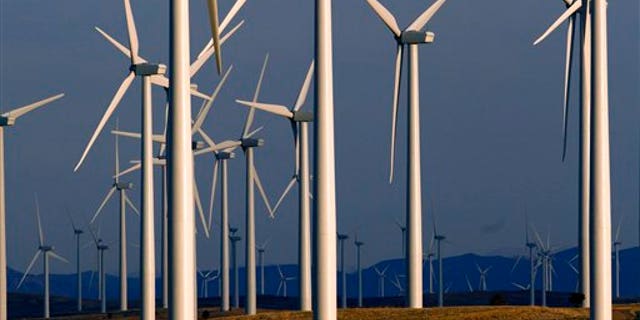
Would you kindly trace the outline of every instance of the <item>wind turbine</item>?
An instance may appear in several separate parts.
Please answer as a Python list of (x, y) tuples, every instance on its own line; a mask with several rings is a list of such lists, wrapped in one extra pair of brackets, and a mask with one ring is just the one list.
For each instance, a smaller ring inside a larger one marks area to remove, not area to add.
[(239, 278), (237, 260), (237, 242), (241, 241), (242, 237), (235, 235), (235, 232), (237, 232), (237, 228), (230, 228), (230, 232), (231, 234), (229, 238), (231, 242), (232, 267), (234, 275), (234, 307), (238, 309), (240, 304), (239, 301)]
[(340, 248), (340, 271), (342, 284), (341, 291), (341, 308), (347, 308), (347, 297), (346, 276), (345, 263), (344, 246), (344, 242), (350, 237), (345, 234), (338, 234), (337, 237), (339, 242)]
[(291, 108), (281, 105), (235, 100), (240, 104), (253, 108), (260, 109), (289, 120), (293, 133), (293, 139), (295, 154), (295, 168), (293, 176), (280, 198), (272, 210), (273, 215), (295, 183), (298, 182), (299, 228), (298, 264), (300, 279), (299, 283), (300, 301), (300, 309), (306, 311), (311, 310), (311, 266), (310, 197), (310, 180), (309, 155), (308, 124), (313, 121), (313, 113), (300, 110), (305, 103), (314, 71), (314, 61), (309, 68), (297, 98)]
[(361, 258), (361, 248), (364, 244), (364, 242), (358, 240), (358, 237), (356, 233), (356, 238), (354, 243), (356, 247), (357, 253), (357, 261), (358, 283), (358, 307), (363, 307), (363, 293), (362, 289), (363, 281), (362, 277)]
[(388, 265), (381, 271), (376, 267), (373, 268), (378, 276), (378, 288), (380, 296), (380, 297), (384, 298), (385, 294), (384, 293), (384, 281), (386, 277), (386, 272), (389, 266)]
[(391, 282), (398, 291), (398, 295), (400, 296), (404, 296), (406, 291), (404, 287), (403, 287), (398, 275), (396, 274), (395, 273), (394, 279), (391, 280)]
[(435, 37), (434, 33), (421, 31), (427, 23), (440, 8), (446, 0), (437, 0), (404, 30), (400, 30), (395, 18), (385, 7), (376, 0), (367, 0), (368, 3), (393, 34), (397, 45), (397, 52), (395, 64), (395, 79), (392, 115), (391, 160), (389, 182), (393, 182), (393, 174), (395, 151), (396, 129), (401, 78), (401, 73), (404, 47), (409, 46), (409, 66), (408, 79), (409, 83), (408, 142), (408, 165), (407, 208), (408, 246), (407, 250), (408, 300), (409, 306), (413, 308), (422, 308), (422, 275), (421, 264), (422, 252), (421, 243), (422, 239), (421, 220), (422, 211), (421, 206), (421, 191), (420, 138), (419, 96), (418, 45), (433, 42)]
[(484, 269), (482, 268), (476, 263), (476, 266), (478, 271), (480, 275), (479, 284), (479, 291), (486, 292), (487, 290), (487, 276), (488, 272), (492, 269), (492, 265)]
[(438, 233), (437, 228), (436, 215), (433, 198), (431, 204), (432, 209), (433, 229), (433, 238), (436, 242), (437, 249), (438, 269), (438, 306), (442, 307), (444, 302), (443, 271), (443, 264), (441, 248), (442, 240), (443, 242), (446, 238), (445, 234)]
[[(537, 247), (536, 243), (530, 240), (529, 234), (529, 230), (528, 217), (525, 210), (525, 245), (528, 249), (529, 253), (530, 273), (530, 281), (527, 287), (529, 291), (530, 295), (530, 306), (535, 306), (535, 278), (536, 270), (534, 256), (535, 258), (534, 252)], [(523, 256), (519, 255), (511, 270), (512, 274), (519, 262)]]
[(618, 223), (613, 244), (614, 249), (615, 267), (615, 296), (617, 299), (620, 298), (620, 261), (619, 250), (622, 243), (620, 239), (620, 235), (621, 225), (624, 218), (624, 213), (618, 222)]
[(106, 279), (104, 263), (104, 255), (105, 251), (109, 249), (109, 246), (104, 243), (103, 242), (89, 226), (89, 229), (91, 233), (98, 252), (98, 259), (99, 281), (99, 297), (101, 304), (101, 313), (106, 313), (106, 299), (107, 301), (106, 292)]
[(99, 207), (90, 222), (93, 223), (116, 191), (118, 191), (120, 199), (119, 216), (119, 245), (120, 259), (119, 268), (120, 290), (120, 310), (128, 310), (127, 295), (128, 291), (127, 284), (127, 257), (126, 212), (126, 206), (128, 205), (135, 212), (139, 214), (139, 212), (128, 197), (125, 191), (132, 189), (133, 184), (128, 182), (121, 182), (119, 179), (120, 168), (119, 163), (119, 152), (118, 137), (116, 134), (115, 139), (115, 168), (114, 181), (110, 189)]
[(591, 40), (592, 36), (591, 27), (591, 0), (562, 0), (567, 9), (534, 43), (534, 46), (541, 42), (558, 27), (566, 21), (567, 25), (566, 46), (563, 112), (563, 139), (562, 162), (566, 156), (570, 90), (572, 77), (571, 71), (574, 51), (574, 40), (577, 27), (576, 18), (580, 16), (581, 23), (579, 32), (580, 46), (580, 90), (581, 94), (580, 99), (581, 108), (579, 126), (580, 124), (579, 151), (579, 235), (581, 290), (585, 297), (582, 307), (587, 309), (590, 305), (590, 286), (589, 249), (590, 245), (589, 226), (590, 181), (591, 131), (591, 94), (592, 48)]
[(7, 276), (6, 243), (6, 225), (5, 186), (4, 146), (4, 133), (5, 127), (10, 127), (14, 125), (16, 120), (22, 116), (30, 112), (56, 100), (62, 98), (65, 94), (60, 94), (38, 101), (34, 103), (11, 110), (0, 115), (0, 319), (7, 319)]
[(402, 257), (405, 258), (406, 258), (406, 233), (407, 229), (405, 225), (403, 225), (397, 218), (395, 221), (396, 226), (400, 229), (402, 236)]
[(80, 238), (84, 231), (76, 226), (71, 215), (67, 212), (74, 234), (76, 242), (76, 259), (77, 293), (77, 311), (80, 312), (82, 311), (82, 280), (80, 266)]
[(43, 254), (44, 285), (43, 298), (44, 303), (43, 310), (43, 317), (47, 319), (50, 317), (50, 311), (49, 272), (50, 274), (49, 265), (49, 257), (52, 257), (68, 264), (68, 261), (54, 252), (54, 247), (50, 245), (46, 244), (43, 231), (41, 224), (41, 220), (39, 210), (39, 205), (37, 195), (35, 197), (37, 223), (38, 229), (38, 236), (39, 244), (38, 248), (17, 286), (18, 289), (22, 284), (32, 268), (40, 254)]
[(427, 258), (429, 269), (429, 294), (433, 294), (434, 293), (433, 288), (433, 281), (435, 277), (433, 265), (433, 260), (435, 256), (433, 248), (435, 239), (433, 235), (430, 240), (429, 250), (427, 254)]
[(258, 253), (258, 258), (260, 266), (260, 294), (263, 295), (265, 294), (265, 281), (264, 256), (267, 245), (269, 241), (270, 240), (266, 240), (262, 245), (256, 245), (256, 246)]
[(213, 276), (214, 270), (211, 270), (207, 272), (206, 273), (199, 270), (197, 271), (201, 278), (201, 288), (202, 294), (200, 295), (204, 298), (208, 298), (208, 283), (217, 279), (219, 275), (219, 271), (214, 275)]
[(474, 291), (473, 286), (472, 286), (470, 281), (467, 275), (465, 273), (465, 278), (466, 282), (469, 292), (473, 293)]
[(542, 240), (535, 228), (533, 230), (536, 237), (538, 244), (538, 255), (541, 260), (541, 264), (543, 268), (542, 279), (542, 306), (547, 306), (547, 292), (550, 291), (550, 287), (552, 279), (552, 270), (551, 261), (553, 253), (550, 243), (550, 233), (547, 234), (547, 240), (546, 245)]
[(280, 265), (277, 265), (278, 273), (279, 271), (280, 280), (276, 295), (279, 295), (282, 288), (283, 297), (287, 297), (287, 281), (293, 280), (296, 278), (294, 277), (289, 277), (285, 276), (280, 267)]

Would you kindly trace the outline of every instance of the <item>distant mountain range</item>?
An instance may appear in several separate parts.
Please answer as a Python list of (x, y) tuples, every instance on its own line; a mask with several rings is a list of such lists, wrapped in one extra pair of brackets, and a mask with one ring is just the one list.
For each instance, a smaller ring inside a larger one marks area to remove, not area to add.
[[(511, 272), (518, 257), (490, 256), (482, 256), (471, 254), (458, 255), (443, 259), (444, 279), (444, 286), (449, 294), (469, 292), (466, 277), (476, 292), (479, 286), (479, 275), (476, 264), (483, 268), (491, 267), (486, 279), (488, 291), (520, 291), (513, 283), (517, 283), (526, 286), (529, 282), (529, 258), (524, 256)], [(381, 270), (387, 268), (384, 284), (386, 297), (401, 295), (401, 291), (392, 283), (397, 275), (403, 288), (405, 279), (404, 259), (389, 259), (363, 269), (363, 291), (365, 297), (379, 297), (378, 277), (374, 269), (376, 267)], [(636, 247), (620, 251), (621, 271), (621, 298), (640, 298), (640, 249)], [(554, 272), (553, 283), (553, 291), (562, 292), (574, 292), (578, 278), (568, 263), (577, 253), (577, 248), (571, 248), (557, 253), (553, 260)], [(23, 274), (15, 270), (8, 268), (9, 292), (32, 294), (40, 294), (43, 289), (43, 275), (29, 275), (19, 291), (15, 288)], [(51, 283), (51, 296), (76, 297), (76, 274), (52, 274), (50, 279)], [(267, 265), (265, 269), (265, 294), (275, 296), (281, 279), (276, 265)], [(95, 299), (97, 295), (97, 273), (86, 271), (82, 273), (83, 287), (83, 298)], [(287, 282), (287, 293), (290, 298), (298, 295), (297, 265), (280, 265), (285, 276), (296, 278)], [(347, 287), (348, 297), (353, 298), (357, 297), (357, 271), (352, 269), (347, 271)], [(109, 274), (107, 278), (107, 298), (117, 300), (119, 283), (117, 276)], [(129, 296), (131, 300), (137, 300), (140, 294), (139, 279), (131, 276), (128, 280)], [(428, 264), (425, 260), (423, 271), (423, 287), (425, 292), (429, 291)], [(218, 296), (218, 281), (209, 282), (209, 297)], [(243, 268), (239, 268), (240, 294), (244, 294), (245, 273)], [(540, 271), (537, 273), (536, 290), (541, 288)], [(437, 293), (437, 279), (433, 279), (433, 288)], [(434, 258), (434, 273), (437, 277), (437, 262)], [(341, 288), (340, 276), (338, 278), (338, 288)], [(257, 278), (259, 291), (260, 281), (258, 272)], [(159, 280), (156, 287), (159, 293), (160, 287)], [(197, 283), (201, 286), (201, 278)], [(199, 295), (203, 291), (199, 288)], [(233, 281), (230, 288), (233, 290)]]

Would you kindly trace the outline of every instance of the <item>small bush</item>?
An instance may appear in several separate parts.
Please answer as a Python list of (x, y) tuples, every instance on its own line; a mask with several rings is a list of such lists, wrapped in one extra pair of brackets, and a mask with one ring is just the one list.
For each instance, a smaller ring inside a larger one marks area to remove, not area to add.
[(491, 297), (489, 304), (492, 305), (496, 306), (497, 305), (506, 305), (507, 303), (506, 299), (505, 299), (504, 295), (500, 294), (496, 294)]
[(202, 318), (206, 319), (210, 318), (211, 314), (210, 314), (209, 310), (204, 310), (202, 313)]
[(572, 293), (569, 297), (569, 303), (575, 307), (580, 307), (585, 299), (585, 295), (582, 293)]

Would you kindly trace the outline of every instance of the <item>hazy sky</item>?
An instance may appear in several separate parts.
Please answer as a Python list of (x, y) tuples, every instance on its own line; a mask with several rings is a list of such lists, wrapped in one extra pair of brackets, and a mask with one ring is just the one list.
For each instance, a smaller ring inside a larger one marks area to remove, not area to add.
[[(575, 245), (577, 229), (577, 101), (574, 89), (572, 99), (568, 159), (561, 163), (561, 134), (565, 28), (561, 28), (536, 48), (531, 44), (565, 9), (562, 1), (449, 0), (427, 27), (436, 34), (436, 43), (420, 47), (423, 208), (423, 224), (425, 251), (431, 234), (432, 206), (436, 211), (439, 227), (452, 242), (443, 248), (445, 255), (473, 252), (479, 253), (512, 252), (523, 245), (524, 209), (541, 232), (550, 230), (552, 242), (559, 246)], [(0, 2), (0, 108), (5, 111), (63, 91), (67, 97), (21, 119), (6, 133), (7, 230), (9, 267), (24, 270), (37, 245), (33, 192), (39, 194), (46, 238), (64, 257), (73, 258), (73, 233), (64, 212), (67, 207), (77, 220), (90, 219), (112, 183), (113, 161), (113, 138), (104, 131), (78, 173), (71, 172), (104, 110), (128, 70), (129, 62), (92, 28), (97, 25), (126, 44), (124, 9), (121, 1), (68, 1), (4, 0)], [(358, 235), (366, 244), (362, 252), (365, 264), (400, 256), (400, 233), (393, 219), (404, 220), (406, 161), (406, 90), (401, 104), (396, 182), (388, 184), (388, 158), (395, 44), (389, 32), (363, 0), (334, 1), (334, 53), (338, 230)], [(293, 104), (313, 54), (313, 1), (248, 1), (232, 25), (245, 18), (246, 24), (223, 47), (224, 66), (235, 66), (204, 127), (216, 140), (239, 137), (247, 109), (232, 102), (237, 98), (251, 99), (265, 52), (271, 54), (260, 101)], [(638, 245), (638, 213), (640, 70), (639, 1), (621, 0), (609, 2), (609, 51), (612, 188), (612, 213), (614, 225), (626, 214), (620, 233), (624, 246)], [(273, 203), (293, 173), (291, 134), (287, 121), (258, 112), (255, 125), (264, 125), (265, 146), (256, 152), (256, 165)], [(266, 263), (296, 262), (297, 204), (295, 191), (282, 207), (275, 221), (268, 219), (261, 203), (257, 205), (257, 242), (271, 238)], [(168, 1), (132, 1), (143, 54), (150, 61), (168, 63)], [(244, 229), (244, 158), (240, 152), (230, 166), (231, 223)], [(140, 130), (140, 80), (136, 80), (117, 111), (122, 129)], [(209, 35), (204, 1), (191, 1), (192, 57), (197, 54)], [(402, 26), (406, 26), (433, 1), (383, 1)], [(199, 237), (199, 263), (203, 268), (218, 266), (219, 238), (217, 228), (211, 241)], [(99, 219), (104, 238), (117, 246), (117, 207), (114, 200)], [(196, 165), (202, 199), (209, 199), (212, 156), (198, 158)], [(211, 92), (219, 80), (211, 61), (194, 80), (203, 92)], [(138, 158), (139, 142), (122, 138), (121, 163)], [(155, 89), (155, 132), (161, 132), (164, 108), (162, 90)], [(138, 218), (131, 213), (127, 221), (131, 244), (138, 244)], [(86, 248), (83, 265), (94, 268), (94, 248)], [(131, 272), (137, 273), (137, 247), (130, 245)], [(117, 271), (117, 250), (111, 250), (108, 272)], [(71, 272), (75, 266), (52, 263), (54, 272)], [(137, 186), (131, 197), (139, 204), (139, 175), (129, 177)], [(226, 13), (233, 1), (220, 0), (221, 12)], [(194, 115), (202, 102), (193, 99)], [(313, 107), (310, 98), (304, 108)]]

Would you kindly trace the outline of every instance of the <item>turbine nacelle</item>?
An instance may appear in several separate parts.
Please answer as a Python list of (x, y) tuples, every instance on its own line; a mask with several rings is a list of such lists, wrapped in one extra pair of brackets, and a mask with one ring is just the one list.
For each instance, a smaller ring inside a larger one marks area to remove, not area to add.
[(117, 182), (112, 185), (115, 187), (119, 190), (128, 190), (133, 188), (133, 183), (129, 182)]
[(224, 160), (231, 159), (235, 158), (235, 153), (231, 152), (221, 152), (217, 154), (216, 157), (219, 160)]
[(192, 141), (192, 151), (195, 151), (203, 149), (206, 147), (206, 143), (203, 141)]
[(410, 45), (415, 44), (419, 44), (430, 43), (434, 42), (435, 34), (432, 32), (426, 31), (428, 32), (409, 30), (403, 31), (397, 39), (398, 43)]
[(243, 149), (258, 147), (260, 147), (264, 145), (264, 141), (263, 139), (251, 138), (245, 138), (241, 139), (241, 145)]
[(109, 248), (108, 246), (103, 244), (99, 244), (98, 246), (98, 250), (108, 250)]
[(0, 126), (13, 126), (15, 123), (16, 118), (14, 117), (10, 117), (0, 116)]
[(293, 114), (292, 121), (297, 122), (313, 122), (314, 118), (314, 116), (313, 112), (303, 111), (297, 110), (299, 111), (293, 111)]
[(53, 251), (54, 247), (53, 246), (43, 245), (38, 247), (39, 250), (44, 252)]
[(140, 63), (141, 64), (132, 65), (129, 70), (133, 72), (138, 76), (144, 76), (161, 75), (165, 74), (167, 67), (163, 64)]
[(85, 232), (82, 230), (78, 229), (74, 229), (74, 234), (79, 235), (79, 234), (83, 234)]

